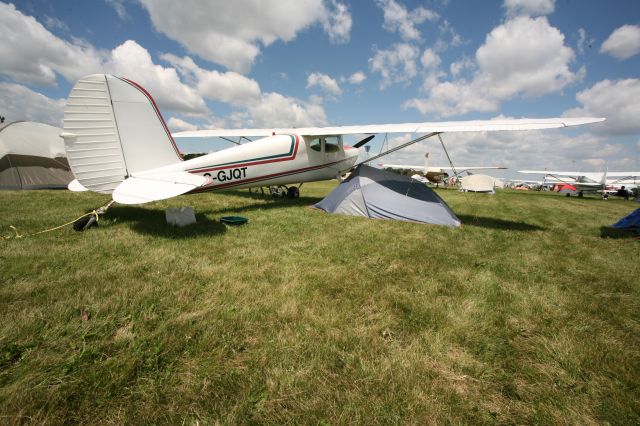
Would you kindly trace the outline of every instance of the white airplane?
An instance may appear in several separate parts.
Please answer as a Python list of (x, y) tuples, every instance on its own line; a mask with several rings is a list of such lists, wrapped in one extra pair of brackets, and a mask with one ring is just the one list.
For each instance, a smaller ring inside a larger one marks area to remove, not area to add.
[(578, 196), (582, 197), (584, 193), (601, 193), (605, 199), (606, 191), (617, 189), (623, 185), (627, 185), (627, 187), (633, 187), (640, 183), (640, 172), (611, 172), (605, 171), (600, 173), (595, 172), (557, 171), (524, 170), (520, 170), (519, 173), (528, 174), (543, 174), (546, 181), (549, 178), (554, 179), (559, 182), (574, 186), (578, 192)]
[[(449, 177), (448, 171), (454, 171), (454, 178), (455, 178), (464, 173), (470, 174), (471, 171), (495, 169), (507, 169), (506, 167), (498, 166), (469, 166), (455, 167), (455, 172), (453, 167), (449, 166), (429, 166), (428, 162), (429, 154), (428, 151), (425, 156), (424, 166), (391, 164), (385, 163), (380, 163), (379, 166), (398, 170), (407, 170), (421, 173), (411, 177), (424, 183), (427, 183), (423, 180), (425, 177), (427, 181), (437, 184), (444, 182), (445, 179)], [(424, 175), (423, 179), (420, 178)]]
[(196, 158), (184, 161), (151, 95), (139, 85), (129, 79), (103, 74), (93, 74), (78, 81), (71, 91), (65, 108), (63, 137), (68, 161), (76, 179), (68, 187), (74, 191), (88, 190), (111, 195), (114, 201), (123, 204), (138, 204), (170, 198), (181, 194), (207, 191), (296, 184), (338, 177), (356, 165), (359, 148), (372, 139), (372, 135), (350, 147), (343, 144), (342, 135), (405, 132), (425, 134), (411, 141), (364, 161), (369, 162), (381, 156), (440, 133), (455, 132), (546, 129), (600, 122), (603, 118), (563, 118), (499, 120), (301, 128), (295, 129), (265, 129), (207, 130), (175, 134), (180, 137), (263, 137), (257, 140)]

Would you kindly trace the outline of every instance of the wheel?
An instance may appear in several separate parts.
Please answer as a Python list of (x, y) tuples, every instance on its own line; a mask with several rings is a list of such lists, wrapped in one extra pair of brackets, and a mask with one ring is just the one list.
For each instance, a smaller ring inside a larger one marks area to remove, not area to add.
[(291, 199), (299, 198), (300, 195), (298, 187), (294, 186), (290, 187), (289, 187), (287, 191), (287, 197)]

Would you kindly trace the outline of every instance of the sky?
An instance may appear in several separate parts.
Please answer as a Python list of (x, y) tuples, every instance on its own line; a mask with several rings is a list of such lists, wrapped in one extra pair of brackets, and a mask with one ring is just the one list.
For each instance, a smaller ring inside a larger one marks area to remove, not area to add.
[[(516, 178), (518, 169), (640, 171), (640, 0), (488, 0), (478, 1), (434, 0), (231, 0), (65, 0), (23, 0), (12, 3), (0, 2), (0, 114), (9, 121), (30, 120), (61, 126), (66, 97), (76, 80), (85, 75), (104, 72), (126, 77), (142, 85), (152, 94), (172, 131), (217, 128), (293, 127), (370, 124), (503, 118), (586, 116), (607, 117), (607, 122), (582, 128), (523, 132), (480, 132), (442, 135), (455, 165), (503, 165), (510, 169), (493, 175)], [(428, 150), (431, 166), (448, 164), (438, 141), (430, 139), (385, 157), (384, 162), (421, 165)], [(229, 146), (218, 141), (178, 139), (182, 152), (211, 152)], [(410, 139), (412, 135), (379, 135), (370, 143), (372, 154)]]

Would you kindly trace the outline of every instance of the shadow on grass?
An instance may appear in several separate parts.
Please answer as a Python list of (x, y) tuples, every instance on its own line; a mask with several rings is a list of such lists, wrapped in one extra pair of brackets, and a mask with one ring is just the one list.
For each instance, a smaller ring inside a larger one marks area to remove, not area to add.
[(172, 226), (167, 223), (164, 210), (155, 210), (138, 207), (122, 206), (116, 206), (109, 209), (104, 218), (118, 222), (131, 223), (131, 229), (139, 233), (144, 234), (169, 238), (188, 238), (219, 235), (226, 232), (226, 226), (220, 222), (214, 221), (208, 218), (202, 213), (196, 213), (196, 224), (191, 225), (180, 228)]
[(462, 222), (464, 226), (472, 226), (495, 229), (519, 231), (538, 231), (546, 229), (537, 225), (528, 224), (524, 222), (516, 222), (494, 218), (473, 216), (469, 215), (457, 215)]
[(604, 226), (600, 227), (601, 234), (601, 238), (624, 239), (633, 239), (640, 240), (640, 230), (628, 229), (622, 229)]
[(320, 201), (323, 198), (313, 197), (301, 197), (296, 199), (280, 198), (275, 198), (270, 195), (261, 195), (251, 194), (245, 191), (226, 191), (225, 194), (237, 196), (257, 201), (255, 203), (229, 207), (223, 207), (216, 209), (207, 210), (206, 213), (214, 215), (232, 213), (241, 213), (250, 211), (261, 210), (280, 209), (294, 207), (306, 207), (314, 204)]

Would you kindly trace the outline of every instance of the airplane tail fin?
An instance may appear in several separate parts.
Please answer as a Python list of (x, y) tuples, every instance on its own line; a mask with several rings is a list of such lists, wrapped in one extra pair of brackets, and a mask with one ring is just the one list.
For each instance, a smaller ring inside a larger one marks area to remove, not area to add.
[(146, 90), (137, 84), (127, 79), (103, 74), (93, 74), (80, 79), (73, 88), (68, 99), (64, 114), (64, 129), (62, 135), (69, 164), (79, 186), (99, 193), (111, 194), (118, 185), (133, 174), (142, 172), (183, 161), (179, 151), (153, 99)]

